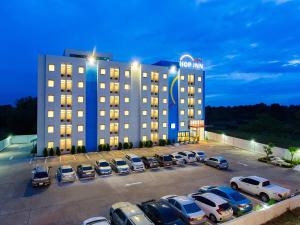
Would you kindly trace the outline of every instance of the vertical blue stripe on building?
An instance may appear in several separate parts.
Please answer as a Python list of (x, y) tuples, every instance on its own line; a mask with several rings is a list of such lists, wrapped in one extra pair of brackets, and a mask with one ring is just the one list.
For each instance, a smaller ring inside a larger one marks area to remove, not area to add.
[(171, 141), (175, 140), (177, 143), (178, 137), (178, 89), (178, 76), (177, 71), (175, 72), (170, 72), (168, 78), (168, 86), (169, 94), (168, 99), (169, 97), (168, 106), (169, 111), (168, 120), (168, 137)]
[(97, 90), (98, 70), (97, 61), (94, 65), (88, 62), (86, 64), (86, 97), (85, 101), (86, 107), (86, 116), (85, 114), (86, 122), (86, 126), (85, 130), (86, 138), (85, 136), (86, 143), (86, 147), (87, 151), (97, 151)]

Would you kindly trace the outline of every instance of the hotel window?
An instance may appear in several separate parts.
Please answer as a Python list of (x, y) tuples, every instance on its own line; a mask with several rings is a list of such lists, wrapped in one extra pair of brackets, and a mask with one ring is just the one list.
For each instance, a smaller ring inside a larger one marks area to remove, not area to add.
[(78, 118), (79, 118), (83, 117), (83, 113), (84, 114), (82, 110), (80, 110), (76, 112), (78, 113), (77, 114)]
[(112, 93), (113, 92), (118, 93), (119, 91), (119, 83), (115, 82), (111, 82), (110, 85), (110, 92)]
[(180, 103), (183, 104), (185, 103), (185, 100), (184, 99), (180, 99)]
[(202, 89), (200, 88), (198, 88), (198, 93), (201, 93), (202, 91)]
[(124, 124), (124, 129), (129, 129), (129, 124), (127, 123)]
[(194, 109), (189, 108), (188, 111), (188, 116), (190, 117), (194, 117)]
[(185, 90), (184, 87), (181, 87), (180, 90), (182, 92), (186, 91)]
[(54, 72), (55, 70), (55, 65), (53, 64), (49, 64), (48, 67), (48, 71), (50, 72)]
[(164, 105), (165, 104), (167, 103), (167, 99), (165, 97), (163, 100)]
[(157, 72), (153, 72), (152, 70), (151, 75), (151, 81), (158, 82), (159, 77), (159, 73)]
[(54, 126), (48, 126), (48, 133), (54, 133)]
[(118, 132), (118, 128), (119, 124), (117, 123), (110, 123), (110, 132), (113, 133)]
[(167, 135), (165, 134), (163, 134), (162, 137), (162, 139), (166, 140), (167, 139)]
[(143, 116), (146, 116), (147, 115), (147, 111), (145, 110), (143, 110), (142, 113)]
[(128, 137), (124, 137), (124, 143), (128, 143), (129, 142), (129, 138)]
[(167, 74), (163, 74), (163, 79), (167, 79)]
[(82, 96), (78, 96), (77, 101), (78, 99), (78, 103), (83, 103), (84, 101), (84, 97)]
[(71, 76), (72, 74), (72, 65), (68, 64), (67, 65), (67, 75)]
[(84, 83), (81, 81), (79, 82), (78, 83), (78, 88), (83, 88), (84, 87)]
[(110, 112), (110, 119), (118, 119), (119, 117), (119, 110), (117, 109), (111, 109)]
[(190, 106), (194, 106), (194, 98), (188, 98), (188, 105)]
[(100, 83), (100, 89), (105, 89), (105, 83)]
[(180, 80), (184, 80), (184, 75), (181, 75), (180, 78)]
[(63, 121), (66, 119), (66, 110), (62, 109), (60, 112), (60, 120)]
[(125, 97), (124, 100), (125, 103), (129, 103), (129, 98), (127, 97)]
[(143, 142), (147, 141), (147, 136), (142, 136), (142, 141), (145, 141)]
[(198, 78), (198, 82), (201, 82), (202, 81), (202, 77), (200, 75)]
[(194, 95), (195, 91), (194, 87), (193, 86), (189, 86), (188, 89), (188, 95)]
[(162, 115), (167, 115), (167, 110), (163, 110), (162, 113)]
[(158, 85), (151, 85), (151, 94), (153, 94), (157, 95), (159, 90)]
[(78, 140), (77, 142), (77, 146), (78, 146), (82, 147), (83, 145), (83, 140)]
[(163, 91), (166, 92), (167, 90), (167, 86), (163, 86)]
[(202, 111), (200, 110), (197, 111), (198, 115), (201, 115)]
[(193, 74), (189, 74), (188, 77), (188, 83), (190, 84), (194, 84), (194, 75)]
[(84, 72), (84, 67), (80, 66), (78, 68), (78, 72), (79, 74), (83, 74)]
[(100, 75), (105, 75), (106, 73), (106, 69), (105, 68), (101, 68), (100, 71)]
[(167, 123), (163, 123), (162, 125), (164, 129), (165, 128), (167, 127)]
[(180, 115), (184, 115), (185, 113), (185, 111), (184, 110), (180, 110)]
[(148, 76), (146, 72), (143, 72), (142, 76), (144, 77), (142, 78), (147, 78), (147, 76)]
[(129, 78), (130, 76), (130, 72), (131, 71), (127, 70), (125, 72), (125, 77)]
[(198, 99), (198, 103), (199, 105), (202, 104), (202, 99)]
[(185, 124), (182, 120), (182, 122), (180, 122), (180, 126), (183, 127), (185, 126)]
[(102, 96), (100, 98), (100, 103), (105, 103), (105, 98), (106, 97)]
[(49, 149), (54, 148), (54, 142), (50, 141), (52, 142), (48, 142), (47, 145), (48, 150)]
[(103, 110), (101, 110), (99, 114), (101, 115), (99, 116), (105, 116), (105, 111)]
[(117, 136), (115, 137), (110, 137), (110, 145), (113, 146), (117, 146), (118, 144), (118, 137)]
[(100, 129), (101, 131), (105, 130), (105, 125), (103, 124), (100, 125)]
[(48, 102), (54, 102), (54, 96), (52, 95), (48, 95)]
[(125, 90), (129, 90), (130, 89), (130, 85), (129, 84), (125, 84), (124, 87)]
[(143, 129), (147, 128), (147, 123), (143, 123), (142, 126)]
[(119, 78), (119, 69), (117, 68), (110, 68), (110, 77), (111, 79), (115, 79), (118, 80)]
[(143, 98), (142, 101), (143, 103), (147, 103), (147, 98)]
[(79, 132), (83, 132), (84, 128), (84, 126), (82, 125), (78, 125), (77, 128), (78, 133)]
[(147, 89), (147, 85), (143, 85), (142, 88), (145, 92)]
[(99, 139), (99, 144), (103, 144), (101, 145), (105, 144), (105, 139)]
[(129, 115), (129, 111), (127, 110), (125, 110), (124, 113), (125, 116), (128, 116)]
[(158, 98), (156, 97), (151, 97), (151, 106), (154, 107), (152, 106), (157, 107), (158, 105)]
[(48, 112), (48, 118), (53, 118), (54, 116), (54, 111), (50, 110)]
[(48, 87), (54, 87), (54, 80), (48, 80)]

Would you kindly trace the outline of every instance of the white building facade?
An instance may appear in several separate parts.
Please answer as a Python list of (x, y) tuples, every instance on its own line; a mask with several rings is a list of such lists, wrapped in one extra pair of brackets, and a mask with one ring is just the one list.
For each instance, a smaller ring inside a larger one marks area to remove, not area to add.
[(178, 62), (161, 61), (153, 64), (127, 63), (114, 61), (110, 54), (99, 54), (65, 49), (64, 56), (56, 56), (44, 55), (39, 57), (38, 70), (38, 122), (37, 126), (38, 132), (38, 154), (42, 155), (43, 149), (55, 148), (59, 147), (62, 153), (69, 153), (72, 147), (85, 146), (87, 151), (97, 151), (99, 145), (109, 144), (113, 150), (120, 143), (132, 143), (134, 147), (138, 147), (140, 142), (152, 141), (156, 145), (160, 139), (169, 140), (173, 142), (200, 141), (204, 139), (205, 104), (204, 100), (205, 90), (203, 65), (199, 59), (195, 59), (188, 55), (184, 55)]

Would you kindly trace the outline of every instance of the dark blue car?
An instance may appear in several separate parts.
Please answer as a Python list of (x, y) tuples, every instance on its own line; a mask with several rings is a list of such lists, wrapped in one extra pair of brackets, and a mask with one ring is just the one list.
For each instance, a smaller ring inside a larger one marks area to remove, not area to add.
[(227, 201), (228, 201), (231, 206), (233, 209), (234, 214), (239, 215), (241, 215), (251, 211), (253, 208), (252, 202), (247, 198), (243, 195), (241, 194), (237, 191), (229, 187), (223, 186), (207, 186), (200, 189), (198, 190), (201, 192), (210, 192), (215, 194), (221, 197)]

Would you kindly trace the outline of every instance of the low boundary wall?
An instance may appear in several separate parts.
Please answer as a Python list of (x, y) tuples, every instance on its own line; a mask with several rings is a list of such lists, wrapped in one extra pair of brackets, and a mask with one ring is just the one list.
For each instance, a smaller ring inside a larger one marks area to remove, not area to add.
[(16, 135), (12, 136), (9, 136), (9, 137), (5, 139), (0, 141), (0, 151), (1, 151), (7, 147), (13, 144), (27, 144), (31, 143), (36, 142), (37, 136), (38, 135)]

